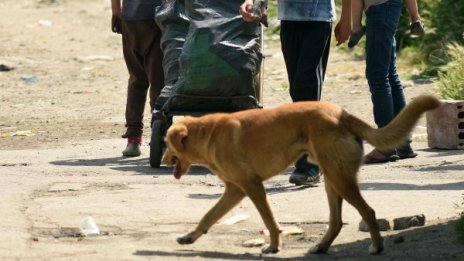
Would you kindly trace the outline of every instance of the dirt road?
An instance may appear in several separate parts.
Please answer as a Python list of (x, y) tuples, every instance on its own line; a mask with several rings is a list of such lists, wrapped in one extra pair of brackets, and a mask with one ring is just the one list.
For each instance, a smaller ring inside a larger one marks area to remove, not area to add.
[[(344, 205), (344, 227), (327, 255), (316, 256), (308, 254), (308, 250), (320, 239), (327, 226), (328, 209), (323, 182), (316, 187), (307, 188), (295, 187), (287, 183), (291, 168), (265, 184), (279, 223), (285, 228), (297, 225), (304, 232), (284, 237), (282, 251), (275, 255), (261, 256), (259, 247), (246, 247), (241, 244), (251, 239), (268, 239), (262, 233), (264, 226), (251, 202), (247, 198), (221, 221), (234, 217), (242, 217), (242, 221), (231, 224), (218, 224), (193, 245), (181, 246), (174, 240), (193, 226), (221, 195), (223, 187), (216, 177), (203, 168), (194, 167), (189, 175), (178, 181), (173, 178), (168, 168), (153, 169), (148, 166), (148, 139), (150, 131), (147, 125), (142, 157), (124, 158), (120, 155), (126, 141), (118, 137), (124, 132), (124, 114), (127, 74), (122, 55), (120, 36), (111, 33), (109, 1), (82, 0), (3, 0), (0, 4), (0, 63), (13, 70), (0, 72), (0, 185), (0, 259), (5, 260), (307, 260), (373, 260), (367, 253), (369, 233), (358, 231), (359, 214), (348, 204)], [(425, 226), (396, 231), (390, 230), (381, 233), (386, 239), (386, 251), (375, 260), (464, 260), (464, 246), (457, 241), (452, 223), (462, 209), (457, 206), (463, 202), (464, 178), (464, 159), (461, 151), (438, 151), (427, 148), (425, 123), (423, 118), (414, 132), (414, 146), (420, 155), (416, 158), (382, 165), (363, 166), (359, 176), (362, 192), (369, 204), (376, 210), (378, 218), (392, 219), (399, 217), (421, 214), (426, 216)], [(339, 103), (349, 111), (373, 123), (369, 95), (363, 74), (364, 63), (333, 47), (322, 99)], [(277, 44), (268, 43), (265, 48), (266, 59), (264, 85), (264, 106), (269, 107), (289, 101), (284, 64)], [(94, 218), (100, 230), (100, 236), (80, 237), (78, 227), (87, 215)], [(434, 83), (421, 84), (405, 81), (407, 98), (434, 91)], [(400, 66), (402, 76), (412, 72), (407, 66)]]

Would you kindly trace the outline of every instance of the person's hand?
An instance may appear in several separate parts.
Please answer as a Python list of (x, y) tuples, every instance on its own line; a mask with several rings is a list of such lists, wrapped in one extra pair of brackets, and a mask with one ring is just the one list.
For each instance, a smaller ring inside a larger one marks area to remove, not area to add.
[(255, 20), (256, 18), (253, 14), (252, 10), (253, 6), (253, 0), (245, 0), (243, 4), (241, 5), (239, 10), (242, 17), (246, 22), (251, 22)]
[(121, 15), (119, 14), (113, 14), (111, 20), (111, 28), (112, 32), (119, 34), (123, 33), (122, 32), (121, 19)]
[(336, 40), (336, 44), (337, 46), (345, 42), (349, 37), (351, 33), (351, 24), (349, 19), (344, 19), (342, 18), (337, 24), (334, 31)]

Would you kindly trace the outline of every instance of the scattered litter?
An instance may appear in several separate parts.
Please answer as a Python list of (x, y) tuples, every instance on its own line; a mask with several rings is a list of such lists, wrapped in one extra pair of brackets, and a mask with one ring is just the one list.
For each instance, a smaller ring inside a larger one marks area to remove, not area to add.
[(90, 91), (75, 91), (71, 93), (74, 94), (91, 94), (95, 92)]
[(38, 21), (38, 24), (42, 26), (48, 27), (52, 26), (52, 22), (48, 20), (44, 20), (42, 19)]
[(7, 65), (1, 64), (0, 65), (0, 70), (1, 72), (5, 72), (10, 71), (14, 69), (15, 68)]
[(414, 81), (402, 81), (403, 88), (414, 87), (415, 85)]
[(351, 93), (349, 94), (359, 94), (362, 92), (358, 90), (353, 90), (349, 92)]
[(245, 214), (239, 214), (230, 217), (218, 223), (220, 225), (231, 225), (247, 219), (250, 217), (249, 215)]
[(254, 238), (256, 239), (251, 239), (246, 241), (242, 243), (242, 246), (247, 247), (256, 247), (263, 246), (265, 243), (265, 239), (263, 238)]
[(36, 76), (32, 75), (24, 75), (20, 77), (20, 80), (27, 83), (34, 83), (38, 81), (38, 78)]
[(3, 133), (0, 134), (0, 137), (5, 137), (22, 136), (35, 136), (35, 133), (31, 130), (18, 130), (20, 131), (15, 131), (11, 132)]
[(86, 66), (84, 67), (80, 70), (86, 71), (90, 71), (94, 69), (95, 68), (90, 66)]
[[(304, 231), (301, 227), (295, 226), (290, 226), (286, 227), (281, 227), (282, 232), (281, 235), (283, 236), (300, 235), (304, 233)], [(266, 236), (269, 236), (269, 231), (266, 229), (262, 230), (261, 229), (260, 233)]]
[(100, 234), (100, 231), (95, 221), (92, 217), (88, 216), (81, 221), (80, 227), (81, 233), (85, 236), (95, 236)]
[(104, 55), (91, 55), (83, 58), (79, 58), (79, 60), (84, 61), (113, 61), (114, 59), (113, 57)]
[(283, 229), (282, 236), (300, 235), (304, 233), (304, 232), (303, 228), (296, 226), (289, 226), (291, 227), (286, 227)]
[(397, 218), (396, 217), (393, 221), (393, 230), (399, 230), (406, 229), (411, 227), (420, 226), (424, 226), (425, 224), (425, 219), (426, 219), (424, 214), (420, 214), (418, 215)]
[[(390, 223), (387, 219), (381, 218), (376, 220), (380, 231), (386, 231), (391, 229)], [(364, 220), (361, 220), (358, 227), (359, 231), (368, 232), (369, 232), (368, 226), (367, 225)]]

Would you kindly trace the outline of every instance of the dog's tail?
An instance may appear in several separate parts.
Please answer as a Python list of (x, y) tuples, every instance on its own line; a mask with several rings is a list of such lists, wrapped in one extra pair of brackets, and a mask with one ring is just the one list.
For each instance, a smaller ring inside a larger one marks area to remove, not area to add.
[(361, 139), (365, 140), (378, 149), (385, 150), (393, 149), (400, 146), (402, 144), (408, 139), (410, 134), (420, 117), (425, 111), (432, 110), (439, 107), (441, 104), (437, 98), (429, 95), (421, 95), (413, 100), (387, 125), (382, 128), (377, 129), (373, 128), (363, 121), (356, 117), (347, 113), (345, 119), (343, 121), (346, 127), (353, 133)]

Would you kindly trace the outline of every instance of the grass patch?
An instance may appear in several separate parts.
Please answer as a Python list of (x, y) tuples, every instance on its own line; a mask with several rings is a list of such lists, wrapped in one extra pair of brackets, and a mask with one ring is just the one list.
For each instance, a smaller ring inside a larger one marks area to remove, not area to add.
[(439, 78), (438, 85), (438, 89), (440, 96), (444, 99), (460, 100), (464, 100), (464, 46), (455, 43), (448, 46), (448, 51), (450, 58), (450, 62), (441, 69), (438, 73)]

